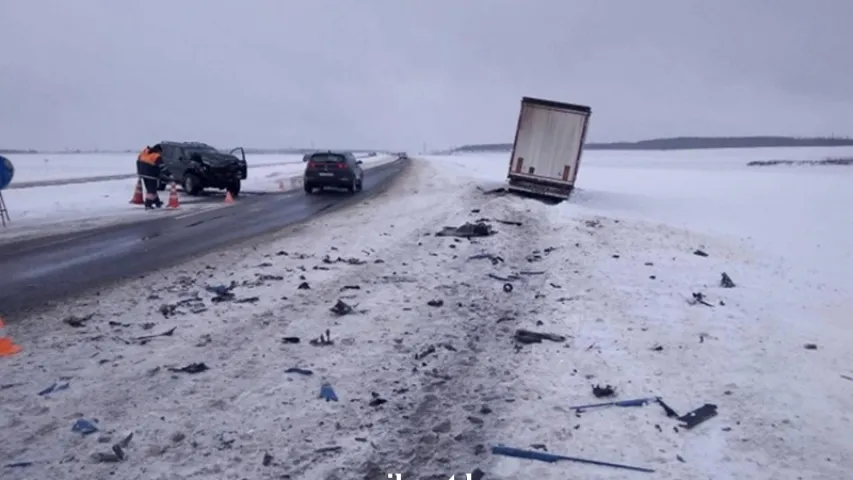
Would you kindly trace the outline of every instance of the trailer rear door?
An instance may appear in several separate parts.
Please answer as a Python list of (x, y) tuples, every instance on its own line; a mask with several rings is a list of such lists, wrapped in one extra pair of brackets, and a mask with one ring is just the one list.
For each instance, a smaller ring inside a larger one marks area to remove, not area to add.
[(510, 169), (510, 175), (519, 175), (544, 178), (554, 181), (572, 183), (575, 177), (585, 133), (585, 128), (589, 113), (562, 108), (552, 105), (548, 102), (536, 103), (524, 101), (522, 105)]

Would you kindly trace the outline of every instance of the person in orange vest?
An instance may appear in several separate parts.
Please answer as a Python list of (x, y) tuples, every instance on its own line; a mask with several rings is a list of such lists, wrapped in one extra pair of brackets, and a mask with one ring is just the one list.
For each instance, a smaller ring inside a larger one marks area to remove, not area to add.
[(137, 158), (137, 174), (144, 184), (146, 193), (144, 204), (146, 209), (160, 208), (163, 204), (158, 195), (158, 187), (162, 174), (169, 175), (161, 155), (162, 147), (158, 144), (152, 147), (146, 146), (139, 154)]

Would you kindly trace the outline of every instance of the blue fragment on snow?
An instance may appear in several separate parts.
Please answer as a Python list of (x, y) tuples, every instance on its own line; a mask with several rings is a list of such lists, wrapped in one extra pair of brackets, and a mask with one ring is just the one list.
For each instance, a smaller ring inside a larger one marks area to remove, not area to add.
[(79, 419), (72, 425), (72, 431), (86, 435), (93, 433), (98, 431), (98, 427), (92, 422), (85, 419)]
[(323, 383), (320, 390), (320, 397), (328, 402), (329, 401), (338, 401), (338, 398), (335, 392), (329, 383)]

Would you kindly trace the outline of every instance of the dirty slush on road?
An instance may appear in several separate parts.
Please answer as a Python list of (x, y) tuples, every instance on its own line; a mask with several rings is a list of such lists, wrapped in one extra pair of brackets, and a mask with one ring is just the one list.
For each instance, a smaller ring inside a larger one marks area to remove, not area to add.
[[(470, 184), (463, 186), (438, 177), (428, 166), (414, 164), (389, 191), (370, 201), (287, 231), (288, 236), (264, 247), (214, 254), (80, 300), (21, 325), (18, 334), (34, 355), (10, 362), (2, 395), (4, 432), (17, 441), (0, 446), (1, 456), (15, 461), (9, 478), (91, 478), (113, 473), (124, 478), (275, 478), (374, 479), (401, 472), (406, 479), (442, 479), (473, 472), (476, 479), (488, 470), (486, 449), (503, 411), (527, 393), (517, 391), (516, 374), (508, 368), (507, 356), (527, 349), (517, 335), (530, 337), (559, 304), (548, 308), (529, 306), (535, 292), (546, 288), (546, 275), (524, 274), (531, 255), (550, 254), (547, 244), (535, 249), (544, 228), (517, 200), (483, 196)], [(515, 333), (523, 325), (528, 333)]]

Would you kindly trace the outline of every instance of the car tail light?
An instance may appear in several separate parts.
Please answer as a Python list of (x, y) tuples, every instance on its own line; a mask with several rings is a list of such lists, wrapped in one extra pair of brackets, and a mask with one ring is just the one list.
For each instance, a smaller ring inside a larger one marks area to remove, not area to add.
[(307, 168), (312, 169), (317, 167), (316, 163), (309, 161), (307, 165)]
[(346, 164), (344, 162), (340, 162), (338, 163), (337, 164), (337, 168), (342, 169), (346, 168)]

